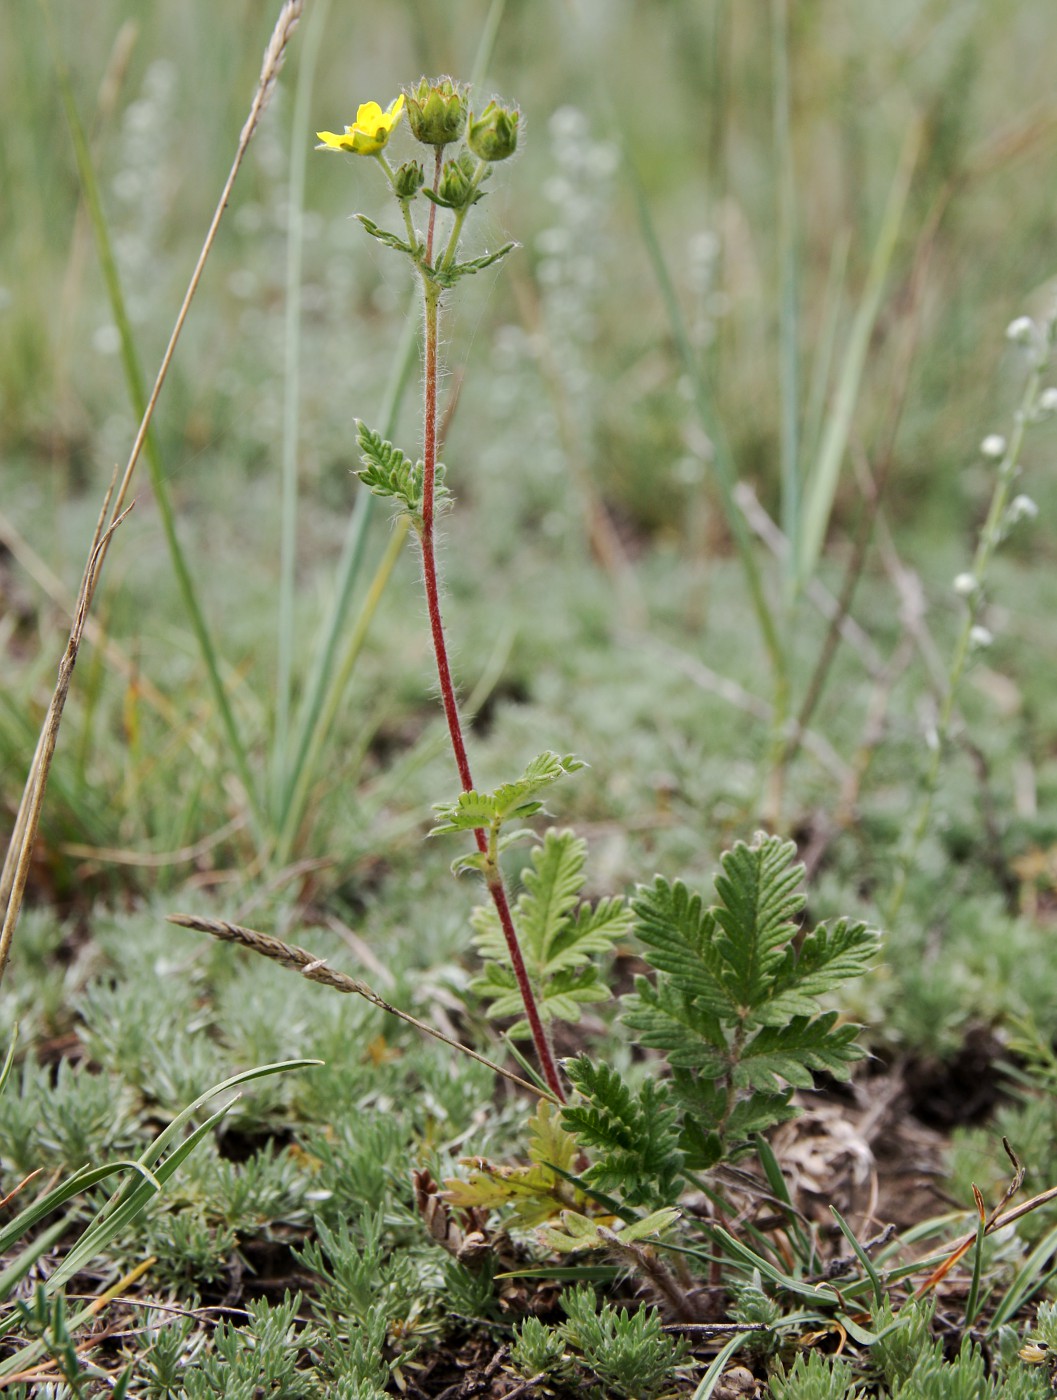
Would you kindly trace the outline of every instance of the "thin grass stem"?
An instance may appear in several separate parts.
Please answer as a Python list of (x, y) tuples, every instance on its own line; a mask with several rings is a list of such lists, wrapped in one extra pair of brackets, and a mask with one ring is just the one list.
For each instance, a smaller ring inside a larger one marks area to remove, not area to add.
[[(949, 739), (960, 686), (972, 651), (976, 614), (975, 607), (967, 606), (952, 656), (945, 692), (932, 736), (929, 762), (925, 773), (920, 801), (905, 844), (899, 855), (892, 891), (884, 911), (887, 924), (892, 925), (902, 906), (910, 873), (931, 819), (932, 808)], [(978, 589), (982, 586), (995, 550), (999, 543), (1013, 485), (1019, 470), (1019, 461), (1027, 424), (1031, 419), (1041, 387), (1043, 371), (1048, 361), (1054, 332), (1052, 324), (1047, 327), (1048, 350), (1046, 356), (1037, 355), (1015, 416), (1013, 430), (999, 466), (990, 504), (974, 555), (971, 574)]]
[(287, 232), (284, 322), (284, 369), (280, 487), (280, 531), (275, 704), (270, 802), (274, 820), (276, 806), (281, 804), (289, 755), (289, 733), (295, 630), (295, 598), (299, 483), (298, 461), (301, 391), (301, 295), (303, 271), (303, 216), (308, 144), (303, 135), (309, 128), (310, 103), (318, 58), (331, 0), (319, 0), (307, 24), (298, 71), (293, 113), (287, 193)]
[[(83, 632), (112, 535), (128, 512), (122, 509), (180, 335), (246, 151), (278, 77), (285, 51), (300, 16), (303, 0), (285, 0), (262, 61), (260, 79), (238, 141), (236, 153), (175, 322), (124, 471), (115, 491), (113, 481), (108, 489), (82, 579), (73, 624), (16, 819), (0, 882), (0, 907), (5, 911), (0, 939), (0, 982), (6, 969), (15, 927), (18, 921), (49, 772)], [(84, 145), (84, 135), (77, 121), (73, 127)], [(103, 528), (108, 511), (111, 520)]]

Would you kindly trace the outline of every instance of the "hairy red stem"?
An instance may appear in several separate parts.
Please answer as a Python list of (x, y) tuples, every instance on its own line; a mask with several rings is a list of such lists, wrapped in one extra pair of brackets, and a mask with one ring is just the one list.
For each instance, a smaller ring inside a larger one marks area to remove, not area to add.
[[(437, 438), (437, 355), (440, 288), (424, 274), (425, 318), (424, 456), (421, 546), (425, 593), (442, 701), (450, 739), (463, 791), (472, 791), (473, 781), (449, 662), (440, 604), (435, 548), (435, 485)], [(502, 876), (496, 864), (490, 861), (486, 882), (502, 928), (540, 1066), (550, 1090), (561, 1103), (566, 1097), (536, 1002), (522, 954)], [(473, 834), (480, 853), (489, 856), (489, 843), (485, 829), (477, 828)], [(433, 220), (431, 212), (426, 255), (427, 267), (432, 262)]]

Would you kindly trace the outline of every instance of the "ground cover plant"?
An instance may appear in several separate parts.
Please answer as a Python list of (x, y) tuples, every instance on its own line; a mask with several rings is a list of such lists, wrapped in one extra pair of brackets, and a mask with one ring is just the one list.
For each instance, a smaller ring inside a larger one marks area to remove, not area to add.
[[(383, 17), (287, 0), (249, 41), (245, 15), (104, 4), (88, 33), (72, 7), (14, 3), (5, 17), (5, 175), (3, 307), (2, 807), (12, 832), (4, 874), (0, 1384), (14, 1395), (203, 1395), (1040, 1396), (1053, 1392), (1053, 908), (1052, 503), (1054, 293), (1045, 186), (1057, 134), (1045, 58), (1055, 19), (1039, 0), (1010, 21), (984, 7), (727, 5), (557, 5), (398, 5)], [(128, 465), (100, 514), (115, 458)]]

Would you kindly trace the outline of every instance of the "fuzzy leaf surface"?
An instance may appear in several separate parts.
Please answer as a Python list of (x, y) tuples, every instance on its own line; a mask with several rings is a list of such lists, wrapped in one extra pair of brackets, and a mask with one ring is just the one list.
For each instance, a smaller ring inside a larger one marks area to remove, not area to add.
[(543, 805), (537, 796), (563, 776), (586, 766), (583, 761), (572, 755), (561, 756), (548, 750), (532, 760), (518, 780), (500, 786), (492, 792), (465, 791), (452, 803), (433, 804), (440, 821), (429, 834), (434, 835), (492, 827), (497, 830), (504, 822), (513, 818), (522, 819), (539, 812)]
[[(422, 515), (424, 462), (413, 463), (395, 446), (357, 419), (357, 435), (363, 467), (357, 474), (373, 494), (398, 501), (409, 514), (420, 521)], [(435, 470), (434, 503), (438, 509), (448, 502), (449, 494), (443, 483), (444, 473), (443, 464), (438, 463)]]
[(716, 890), (721, 900), (713, 912), (720, 931), (716, 938), (717, 950), (725, 963), (724, 981), (741, 1007), (752, 1008), (764, 1003), (779, 974), (785, 969), (792, 955), (790, 944), (797, 931), (793, 920), (803, 907), (804, 897), (798, 891), (804, 868), (794, 863), (795, 845), (772, 837), (749, 845), (739, 842), (721, 858), (722, 873), (716, 878)]
[(799, 1088), (810, 1088), (813, 1083), (813, 1072), (826, 1072), (839, 1079), (848, 1079), (849, 1063), (861, 1057), (861, 1050), (853, 1043), (860, 1027), (850, 1023), (837, 1025), (838, 1013), (834, 1011), (814, 1018), (797, 1017), (785, 1027), (764, 1026), (742, 1049), (733, 1081), (740, 1086), (774, 1089), (779, 1087), (781, 1081)]
[[(629, 933), (633, 917), (622, 899), (602, 899), (594, 906), (581, 902), (586, 845), (571, 832), (550, 829), (532, 853), (530, 866), (523, 874), (524, 888), (515, 905), (514, 914), (526, 965), (543, 1021), (578, 1021), (582, 1005), (609, 999), (610, 993), (592, 959), (610, 950), (615, 942)], [(506, 943), (493, 904), (478, 907), (470, 918), (475, 932), (475, 945), (485, 964), (482, 974), (471, 984), (474, 991), (489, 1000), (488, 1014), (497, 1018), (520, 1014), (523, 1005), (508, 958)], [(519, 1039), (528, 1036), (527, 1022), (519, 1020), (510, 1033)]]
[(594, 1064), (585, 1056), (564, 1062), (565, 1071), (581, 1098), (562, 1109), (562, 1122), (581, 1142), (602, 1154), (583, 1174), (583, 1180), (605, 1192), (620, 1191), (629, 1205), (654, 1204), (672, 1200), (682, 1165), (676, 1105), (671, 1102), (668, 1085), (648, 1079), (635, 1095), (618, 1073), (604, 1063)]
[(407, 242), (392, 232), (381, 227), (367, 216), (357, 212), (355, 217), (370, 235), (387, 246), (404, 253), (414, 256), (414, 251)]

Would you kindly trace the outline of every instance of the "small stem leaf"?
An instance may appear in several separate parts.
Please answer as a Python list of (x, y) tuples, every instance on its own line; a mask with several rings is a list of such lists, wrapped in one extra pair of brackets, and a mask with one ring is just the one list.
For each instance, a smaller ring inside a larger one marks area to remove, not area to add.
[(366, 216), (358, 213), (355, 217), (370, 235), (387, 246), (415, 258), (415, 250), (397, 235), (382, 228)]
[(495, 252), (462, 262), (443, 269), (435, 269), (430, 275), (441, 286), (450, 287), (463, 276), (474, 274), (496, 264), (513, 250), (518, 244), (509, 242)]
[[(530, 865), (523, 874), (524, 889), (514, 910), (527, 966), (545, 1023), (557, 1020), (577, 1022), (583, 1005), (606, 1000), (611, 995), (592, 959), (606, 952), (631, 929), (632, 915), (622, 899), (603, 899), (594, 906), (581, 902), (586, 845), (571, 832), (550, 830), (532, 852)], [(495, 1017), (516, 1014), (515, 982), (507, 960), (505, 940), (493, 907), (481, 906), (472, 915), (476, 946), (485, 963), (483, 973), (472, 984), (472, 989), (489, 1001), (488, 1014)], [(525, 1021), (518, 1021), (509, 1034), (522, 1038), (527, 1032)]]
[(492, 793), (472, 791), (463, 792), (454, 803), (433, 804), (441, 822), (429, 833), (433, 835), (459, 831), (471, 831), (492, 826), (497, 831), (504, 821), (514, 818), (525, 818), (542, 810), (543, 802), (536, 800), (537, 794), (565, 775), (586, 766), (583, 761), (571, 755), (563, 757), (548, 751), (538, 756), (529, 763), (520, 779), (500, 786)]

